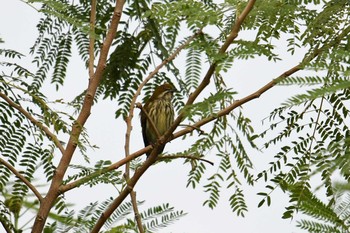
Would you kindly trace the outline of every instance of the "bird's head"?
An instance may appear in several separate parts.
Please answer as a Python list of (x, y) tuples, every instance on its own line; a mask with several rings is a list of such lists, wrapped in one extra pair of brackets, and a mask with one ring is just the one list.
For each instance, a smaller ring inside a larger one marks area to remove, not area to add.
[(156, 87), (153, 94), (150, 99), (151, 100), (161, 99), (165, 99), (169, 101), (172, 99), (173, 94), (176, 90), (171, 84), (167, 83), (164, 84)]

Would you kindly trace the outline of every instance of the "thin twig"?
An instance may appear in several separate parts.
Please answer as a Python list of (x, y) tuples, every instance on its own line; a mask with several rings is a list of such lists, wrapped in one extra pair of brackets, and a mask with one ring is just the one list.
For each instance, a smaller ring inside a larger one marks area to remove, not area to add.
[(23, 108), (22, 107), (21, 105), (17, 104), (14, 102), (7, 96), (3, 93), (0, 92), (0, 97), (6, 101), (10, 106), (16, 109), (21, 113), (31, 122), (46, 134), (47, 136), (55, 145), (61, 152), (62, 153), (64, 153), (65, 150), (63, 146), (55, 134), (54, 134), (45, 126), (39, 121), (34, 118), (30, 113)]
[(91, 4), (90, 21), (90, 30), (89, 35), (90, 39), (89, 44), (89, 76), (90, 78), (93, 76), (94, 72), (94, 59), (95, 61), (94, 52), (95, 36), (95, 31), (96, 13), (96, 0), (91, 0)]
[(153, 121), (150, 117), (148, 113), (143, 107), (141, 103), (136, 103), (136, 107), (140, 109), (142, 113), (143, 112), (144, 113), (147, 119), (148, 123), (150, 123), (150, 125), (155, 134), (156, 134), (157, 138), (157, 139), (161, 137), (161, 136)]
[(179, 124), (179, 126), (186, 127), (194, 127), (192, 128), (199, 132), (199, 135), (207, 135), (207, 133), (203, 130), (198, 127), (192, 126), (194, 125), (184, 124)]
[(21, 176), (20, 172), (15, 169), (11, 164), (4, 160), (5, 159), (0, 158), (0, 163), (2, 164), (7, 168), (18, 178), (34, 193), (37, 198), (38, 198), (39, 202), (42, 202), (43, 198), (36, 188), (22, 175)]
[(208, 163), (213, 166), (215, 164), (212, 161), (205, 159), (194, 156), (188, 155), (170, 155), (168, 156), (162, 156), (158, 157), (158, 161), (159, 160), (163, 161), (161, 160), (173, 159), (184, 158), (194, 160), (198, 160)]

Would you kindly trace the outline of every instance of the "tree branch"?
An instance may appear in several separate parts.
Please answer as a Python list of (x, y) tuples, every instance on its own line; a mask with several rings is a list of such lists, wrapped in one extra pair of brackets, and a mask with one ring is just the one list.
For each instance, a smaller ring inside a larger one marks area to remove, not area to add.
[(46, 134), (46, 135), (55, 145), (61, 152), (62, 153), (64, 153), (65, 150), (55, 134), (54, 134), (45, 126), (40, 122), (33, 117), (30, 113), (23, 108), (22, 107), (21, 105), (17, 104), (10, 99), (10, 98), (3, 93), (0, 92), (0, 97), (6, 101), (10, 106), (16, 109), (21, 113), (31, 122)]
[(104, 224), (105, 222), (111, 215), (119, 206), (130, 193), (133, 189), (139, 179), (151, 165), (155, 163), (157, 159), (158, 155), (157, 151), (159, 146), (160, 145), (156, 145), (154, 150), (151, 153), (148, 158), (135, 172), (132, 178), (128, 181), (127, 185), (119, 194), (101, 215), (97, 222), (91, 231), (91, 233), (98, 233)]
[(142, 222), (141, 216), (139, 212), (137, 204), (136, 193), (135, 191), (131, 191), (130, 194), (131, 199), (133, 208), (134, 214), (138, 229), (139, 229), (139, 233), (143, 233), (145, 232), (143, 227)]
[[(257, 0), (249, 0), (245, 8), (241, 14), (237, 18), (235, 23), (232, 27), (229, 35), (226, 39), (224, 43), (219, 50), (219, 54), (224, 54), (230, 45), (238, 35), (240, 29), (245, 19), (249, 13), (252, 9), (256, 1)], [(201, 92), (209, 85), (211, 77), (212, 77), (218, 64), (219, 63), (215, 62), (209, 68), (206, 74), (199, 85), (193, 93), (189, 97), (184, 107), (188, 106), (194, 103), (194, 102)], [(183, 120), (184, 114), (180, 113), (172, 125), (167, 131), (164, 135), (159, 141), (163, 144), (169, 140), (174, 135), (172, 135), (175, 130), (181, 122)]]
[(42, 232), (45, 223), (50, 210), (59, 194), (60, 188), (64, 176), (70, 163), (77, 146), (78, 140), (84, 126), (90, 114), (96, 92), (102, 78), (109, 50), (111, 46), (112, 42), (115, 37), (118, 26), (120, 21), (125, 0), (118, 0), (116, 3), (110, 25), (105, 38), (103, 42), (99, 58), (96, 69), (92, 77), (90, 77), (88, 86), (81, 111), (72, 127), (71, 134), (67, 144), (66, 150), (63, 153), (51, 182), (49, 190), (45, 198), (45, 201), (41, 203), (39, 210), (32, 229), (32, 232), (38, 233)]
[(21, 175), (19, 171), (18, 171), (10, 164), (6, 161), (4, 159), (0, 158), (0, 163), (2, 164), (8, 169), (18, 178), (34, 193), (37, 198), (38, 198), (39, 202), (42, 202), (43, 198), (36, 188), (22, 175)]

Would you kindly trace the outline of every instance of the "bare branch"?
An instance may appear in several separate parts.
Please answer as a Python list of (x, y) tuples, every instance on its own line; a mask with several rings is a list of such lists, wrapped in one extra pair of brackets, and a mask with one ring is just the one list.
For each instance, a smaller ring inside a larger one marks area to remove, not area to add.
[(4, 159), (0, 158), (0, 163), (4, 165), (7, 168), (18, 178), (34, 193), (37, 198), (38, 198), (39, 202), (42, 202), (43, 198), (36, 188), (22, 175), (21, 175), (19, 171), (18, 171), (10, 164), (6, 161)]
[(0, 97), (6, 101), (10, 106), (16, 109), (21, 113), (31, 122), (46, 134), (46, 135), (55, 145), (61, 152), (62, 153), (64, 153), (65, 150), (56, 135), (52, 133), (49, 129), (40, 122), (33, 117), (30, 113), (23, 108), (22, 107), (21, 105), (17, 104), (14, 102), (7, 96), (3, 93), (0, 92)]

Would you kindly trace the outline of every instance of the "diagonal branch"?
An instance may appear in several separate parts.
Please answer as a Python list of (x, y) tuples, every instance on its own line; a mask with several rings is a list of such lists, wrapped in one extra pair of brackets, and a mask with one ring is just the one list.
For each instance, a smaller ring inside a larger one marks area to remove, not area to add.
[(128, 182), (127, 185), (119, 194), (101, 215), (97, 222), (91, 231), (91, 233), (98, 233), (106, 221), (119, 206), (124, 200), (131, 192), (136, 184), (140, 178), (146, 171), (147, 169), (157, 161), (158, 154), (157, 152), (159, 145), (156, 145), (154, 150), (151, 153), (148, 158), (142, 165), (142, 166), (137, 169), (134, 174)]
[(32, 185), (28, 179), (27, 179), (9, 163), (3, 159), (1, 157), (0, 159), (0, 163), (4, 165), (7, 168), (18, 178), (34, 193), (37, 198), (38, 198), (39, 202), (42, 202), (43, 198), (36, 188)]
[(139, 212), (137, 203), (136, 192), (132, 190), (130, 193), (130, 195), (132, 203), (134, 214), (135, 219), (137, 224), (138, 230), (139, 228), (139, 233), (144, 233), (145, 231), (143, 227), (142, 222), (141, 216)]
[[(254, 4), (255, 4), (256, 0), (249, 0), (246, 6), (242, 12), (237, 18), (234, 24), (231, 29), (231, 31), (229, 35), (226, 39), (224, 43), (221, 47), (219, 51), (219, 54), (224, 54), (228, 48), (232, 43), (237, 36), (242, 25), (247, 16), (253, 8)], [(194, 103), (194, 102), (201, 92), (209, 85), (211, 77), (213, 75), (218, 64), (219, 63), (215, 62), (209, 68), (206, 74), (199, 85), (196, 89), (189, 97), (184, 107), (188, 106)], [(178, 117), (175, 120), (173, 124), (167, 131), (164, 136), (163, 141), (161, 139), (160, 142), (162, 143), (166, 142), (171, 136), (172, 138), (172, 134), (184, 118), (184, 114), (180, 113)]]
[(64, 153), (65, 149), (63, 147), (61, 143), (55, 134), (54, 134), (45, 126), (41, 122), (36, 119), (27, 111), (20, 105), (12, 101), (8, 96), (3, 93), (0, 92), (0, 97), (6, 101), (10, 106), (16, 109), (21, 113), (31, 122), (46, 134), (47, 137), (51, 140), (52, 140), (55, 145), (61, 152), (62, 153)]

